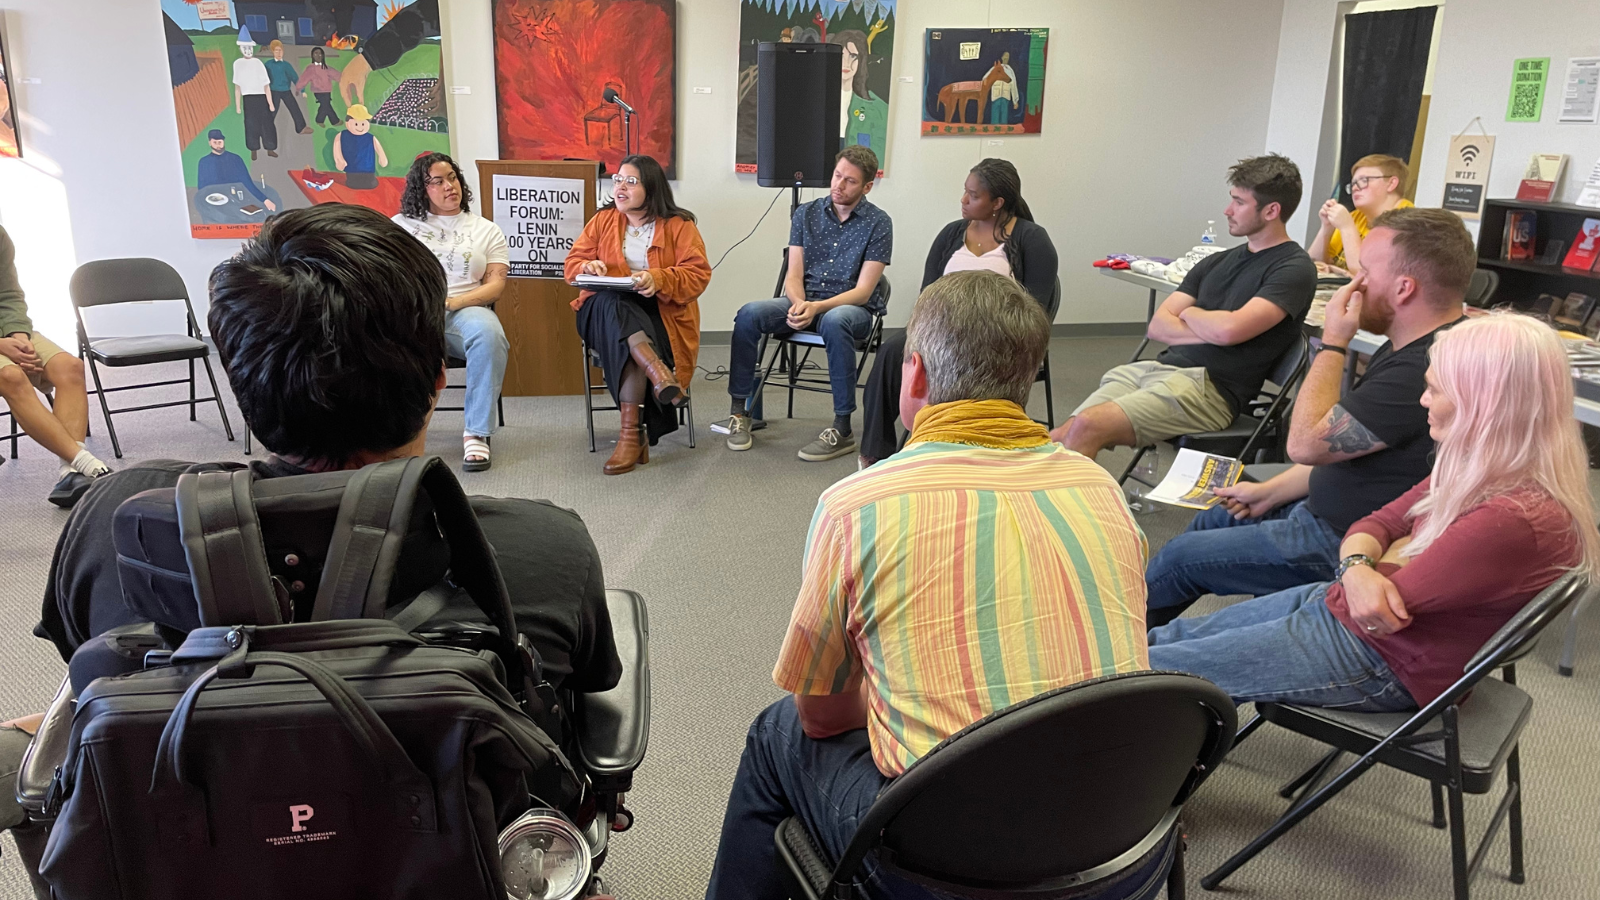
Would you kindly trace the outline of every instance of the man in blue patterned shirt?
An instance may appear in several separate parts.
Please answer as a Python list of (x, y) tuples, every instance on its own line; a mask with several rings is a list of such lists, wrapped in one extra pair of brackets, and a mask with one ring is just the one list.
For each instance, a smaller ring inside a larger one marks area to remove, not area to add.
[(892, 223), (887, 213), (866, 200), (878, 170), (878, 158), (867, 146), (846, 146), (837, 157), (829, 195), (799, 207), (792, 217), (787, 270), (782, 297), (746, 303), (736, 315), (731, 344), (729, 390), (732, 399), (730, 419), (718, 429), (726, 431), (729, 450), (743, 451), (753, 446), (752, 427), (762, 414), (755, 376), (761, 337), (813, 330), (823, 336), (834, 403), (834, 422), (797, 454), (804, 461), (823, 461), (854, 453), (857, 445), (850, 420), (856, 406), (857, 352), (868, 337), (875, 317), (884, 314), (886, 300), (879, 280), (892, 252)]

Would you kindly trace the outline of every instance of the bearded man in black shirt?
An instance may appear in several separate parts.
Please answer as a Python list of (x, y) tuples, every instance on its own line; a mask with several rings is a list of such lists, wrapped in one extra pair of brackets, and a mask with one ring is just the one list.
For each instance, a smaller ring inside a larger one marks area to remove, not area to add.
[[(1296, 466), (1264, 483), (1243, 483), (1217, 491), (1225, 503), (1195, 516), (1186, 531), (1164, 545), (1147, 567), (1149, 627), (1165, 624), (1203, 595), (1263, 595), (1305, 584), (1332, 580), (1339, 565), (1338, 549), (1351, 524), (1400, 496), (1430, 474), (1433, 443), (1421, 399), (1433, 336), (1462, 318), (1464, 295), (1477, 262), (1472, 240), (1457, 215), (1438, 209), (1404, 208), (1380, 215), (1362, 246), (1363, 271), (1329, 301), (1320, 349), (1296, 397), (1287, 446)], [(1343, 367), (1357, 326), (1389, 337), (1350, 392), (1340, 397)]]

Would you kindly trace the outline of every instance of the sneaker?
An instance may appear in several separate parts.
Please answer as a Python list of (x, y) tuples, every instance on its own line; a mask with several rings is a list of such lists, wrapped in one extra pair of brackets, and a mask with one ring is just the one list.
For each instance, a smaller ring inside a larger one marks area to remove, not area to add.
[(798, 453), (799, 459), (807, 461), (826, 461), (855, 452), (858, 444), (853, 434), (844, 435), (831, 426), (824, 429), (815, 440), (801, 449)]
[(61, 477), (47, 497), (49, 502), (63, 509), (71, 509), (92, 485), (94, 480), (74, 470)]
[[(730, 418), (715, 421), (709, 425), (709, 429), (713, 432), (726, 435), (731, 433), (733, 416), (728, 417)], [(766, 420), (752, 420), (750, 426), (749, 430), (753, 432), (765, 429), (768, 424)]]
[(753, 446), (752, 427), (752, 419), (747, 416), (731, 416), (727, 422), (728, 427), (726, 445), (729, 450), (738, 451), (748, 450)]

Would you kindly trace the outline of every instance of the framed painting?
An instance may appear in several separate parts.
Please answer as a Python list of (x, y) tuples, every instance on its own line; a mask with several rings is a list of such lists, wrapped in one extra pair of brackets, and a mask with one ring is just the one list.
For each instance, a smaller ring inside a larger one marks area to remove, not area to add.
[[(12, 85), (12, 76), (6, 51), (7, 46), (4, 22), (0, 21), (0, 157), (19, 157), (21, 153), (20, 134), (16, 103)], [(0, 13), (0, 20), (3, 20), (3, 13)]]
[(896, 0), (741, 0), (735, 171), (755, 174), (757, 158), (758, 45), (763, 42), (812, 43), (830, 42), (844, 45), (841, 85), (841, 144), (867, 145), (880, 159), (880, 175), (887, 166), (886, 139), (893, 56), (896, 32)]
[[(676, 4), (675, 0), (494, 0), (493, 22), (500, 158), (522, 160), (599, 159), (605, 172), (615, 172), (624, 156), (634, 153), (655, 157), (670, 178), (676, 178)], [(630, 114), (607, 97), (618, 98), (634, 111)]]
[(160, 0), (193, 238), (246, 238), (258, 233), (263, 219), (277, 211), (329, 202), (355, 203), (396, 215), (411, 160), (423, 152), (449, 152), (438, 0)]
[(1040, 133), (1049, 29), (1045, 28), (944, 28), (925, 31), (925, 73), (921, 131), (923, 135), (1030, 134)]

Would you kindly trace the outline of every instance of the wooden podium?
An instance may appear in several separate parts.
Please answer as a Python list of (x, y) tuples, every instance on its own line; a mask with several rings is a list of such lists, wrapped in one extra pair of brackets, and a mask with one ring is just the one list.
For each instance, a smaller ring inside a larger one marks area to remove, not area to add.
[[(542, 251), (528, 244), (549, 243), (551, 239), (524, 238), (512, 233), (517, 230), (538, 231), (557, 228), (561, 223), (524, 222), (520, 220), (495, 223), (507, 232), (512, 273), (495, 307), (511, 346), (502, 391), (507, 396), (578, 395), (584, 390), (581, 342), (576, 330), (574, 310), (569, 305), (579, 292), (560, 277), (517, 275), (519, 267), (537, 265), (529, 260), (543, 258), (546, 271), (558, 270), (567, 250), (559, 247)], [(497, 182), (501, 176), (565, 179), (582, 186), (582, 221), (576, 224), (579, 230), (596, 212), (597, 161), (543, 161), (477, 160), (482, 197), (478, 198), (482, 216), (495, 222), (497, 206), (505, 210), (507, 200), (497, 197)]]

